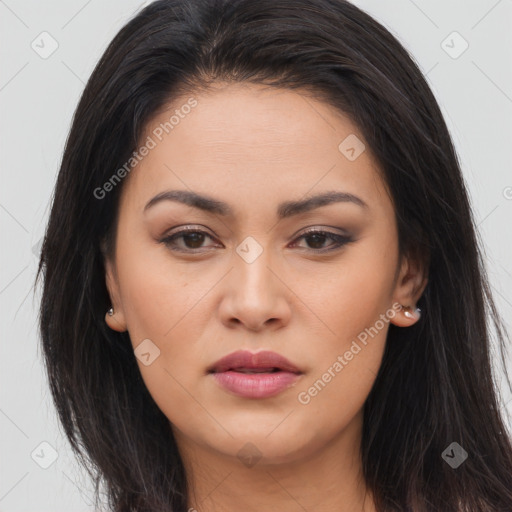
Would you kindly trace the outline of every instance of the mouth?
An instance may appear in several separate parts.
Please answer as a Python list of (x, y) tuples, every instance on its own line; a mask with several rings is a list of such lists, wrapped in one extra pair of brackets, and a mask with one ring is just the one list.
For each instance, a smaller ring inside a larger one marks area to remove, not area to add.
[(221, 359), (209, 367), (206, 373), (220, 373), (229, 371), (238, 373), (247, 374), (275, 373), (282, 372), (297, 374), (303, 374), (300, 370), (283, 356), (274, 352), (268, 351), (264, 351), (256, 353), (252, 353), (248, 351), (237, 351)]
[(287, 389), (295, 385), (304, 373), (296, 366), (284, 357), (276, 353), (268, 351), (259, 352), (254, 354), (248, 351), (237, 351), (221, 359), (208, 368), (208, 373), (221, 388), (231, 394), (246, 399), (264, 399), (276, 396)]

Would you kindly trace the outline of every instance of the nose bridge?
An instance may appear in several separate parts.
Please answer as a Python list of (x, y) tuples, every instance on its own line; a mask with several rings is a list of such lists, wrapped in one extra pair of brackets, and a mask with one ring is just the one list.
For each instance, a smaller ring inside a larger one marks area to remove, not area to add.
[(254, 236), (248, 236), (236, 247), (235, 264), (235, 279), (238, 286), (243, 293), (248, 293), (250, 298), (252, 294), (256, 300), (262, 293), (268, 299), (268, 295), (272, 293), (273, 283), (275, 277), (271, 271), (272, 265), (272, 252), (268, 245), (264, 246), (267, 242), (262, 239), (264, 237), (259, 237), (260, 242)]
[(235, 322), (243, 324), (252, 331), (260, 328), (272, 318), (274, 324), (277, 319), (280, 325), (286, 323), (290, 315), (289, 306), (286, 302), (284, 286), (275, 274), (276, 259), (266, 241), (271, 237), (261, 237), (261, 243), (252, 236), (248, 236), (236, 248), (236, 252), (233, 256), (233, 263), (234, 267), (230, 275), (229, 287), (224, 295), (221, 307), (221, 315), (224, 321), (231, 324)]

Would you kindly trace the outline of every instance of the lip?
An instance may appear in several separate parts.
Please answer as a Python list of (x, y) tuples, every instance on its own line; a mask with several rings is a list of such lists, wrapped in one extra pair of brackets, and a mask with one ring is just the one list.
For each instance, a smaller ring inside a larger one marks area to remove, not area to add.
[[(264, 351), (256, 353), (240, 350), (226, 356), (209, 367), (208, 372), (222, 387), (235, 394), (247, 398), (267, 398), (278, 394), (296, 383), (303, 373), (297, 367), (284, 357), (274, 352)], [(251, 370), (260, 371), (259, 373), (242, 373)]]
[(228, 355), (222, 358), (208, 368), (208, 373), (219, 373), (229, 370), (242, 369), (254, 369), (275, 368), (292, 373), (303, 373), (287, 359), (281, 355), (271, 351), (264, 351), (253, 353), (246, 350), (239, 350)]

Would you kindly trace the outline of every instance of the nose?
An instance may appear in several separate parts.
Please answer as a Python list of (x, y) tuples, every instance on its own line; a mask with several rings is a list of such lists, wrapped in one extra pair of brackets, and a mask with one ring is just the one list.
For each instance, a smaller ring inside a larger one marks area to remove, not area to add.
[(229, 328), (235, 328), (241, 326), (250, 331), (259, 331), (265, 328), (278, 329), (283, 327), (289, 323), (291, 315), (291, 309), (290, 298), (293, 294), (282, 272), (271, 263), (270, 250), (265, 249), (254, 261), (247, 261), (238, 254), (233, 254), (233, 267), (223, 281), (222, 298), (219, 308), (220, 320)]

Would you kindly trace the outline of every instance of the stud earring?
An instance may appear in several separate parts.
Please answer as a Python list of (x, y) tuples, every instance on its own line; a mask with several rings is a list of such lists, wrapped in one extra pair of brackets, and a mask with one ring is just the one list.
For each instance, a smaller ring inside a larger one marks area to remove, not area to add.
[[(421, 309), (416, 307), (414, 315), (411, 311), (405, 311), (404, 313), (407, 318), (415, 318), (416, 315), (419, 319), (421, 313)], [(410, 305), (405, 308), (407, 309), (411, 309)]]
[(108, 313), (109, 316), (113, 316), (114, 315), (114, 311), (113, 308), (110, 308), (107, 313)]

